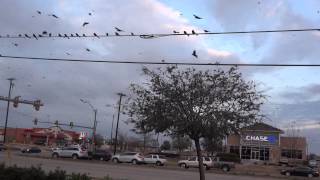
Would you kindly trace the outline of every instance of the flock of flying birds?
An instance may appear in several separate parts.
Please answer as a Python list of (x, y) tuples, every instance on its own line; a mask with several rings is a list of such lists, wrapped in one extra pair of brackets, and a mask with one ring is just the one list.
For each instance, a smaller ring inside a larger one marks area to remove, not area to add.
[[(62, 34), (58, 33), (56, 36), (51, 33), (47, 32), (48, 31), (44, 31), (40, 34), (37, 34), (33, 33), (32, 35), (26, 34), (18, 34), (18, 37), (23, 38), (29, 38), (29, 39), (33, 38), (37, 40), (39, 39), (37, 38), (48, 37), (58, 37), (70, 39), (70, 37), (85, 37), (88, 35), (84, 34), (80, 34), (76, 33), (68, 35), (69, 34)], [(117, 27), (114, 27), (115, 30), (114, 35), (119, 37), (121, 32), (125, 32), (124, 30)], [(193, 35), (197, 35), (197, 34), (193, 29), (190, 34), (186, 31), (183, 31), (183, 35), (184, 34), (188, 36), (191, 34)], [(193, 57), (198, 58), (198, 55), (196, 50), (193, 50), (192, 55)], [(84, 23), (83, 21), (82, 27), (86, 27), (87, 26), (91, 23), (87, 21), (85, 21)], [(198, 20), (204, 19), (203, 18), (197, 15), (193, 14), (193, 17)], [(60, 19), (59, 18), (57, 15), (53, 14), (46, 14), (56, 19)], [(38, 10), (35, 12), (39, 15), (43, 15), (44, 13)], [(100, 38), (98, 34), (97, 33), (93, 33), (93, 36), (99, 38)], [(16, 47), (18, 47), (20, 45), (17, 43), (11, 43)], [(175, 34), (179, 34), (181, 33), (175, 30), (172, 32)], [(92, 51), (88, 48), (84, 49), (88, 52)], [(203, 31), (206, 33), (210, 32), (211, 31), (205, 30)], [(91, 16), (92, 16), (92, 12), (89, 12), (88, 15)], [(133, 32), (129, 33), (133, 36), (135, 35)], [(71, 56), (71, 54), (67, 52), (66, 55)], [(105, 36), (109, 36), (108, 32), (107, 34), (106, 32)], [(11, 36), (9, 35), (5, 36), (9, 38)], [(32, 16), (33, 18), (36, 16)], [(161, 61), (164, 62), (164, 60)], [(1, 39), (1, 34), (0, 37)]]

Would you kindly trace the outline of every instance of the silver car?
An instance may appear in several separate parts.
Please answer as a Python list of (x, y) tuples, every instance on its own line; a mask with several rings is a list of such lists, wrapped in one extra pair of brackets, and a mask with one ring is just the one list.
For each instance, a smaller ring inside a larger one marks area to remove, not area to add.
[(134, 152), (126, 152), (128, 153), (123, 153), (115, 155), (111, 158), (112, 160), (112, 162), (119, 163), (123, 162), (135, 164), (140, 164), (144, 163), (144, 158), (140, 153)]
[(88, 158), (88, 151), (86, 149), (79, 147), (62, 147), (64, 148), (60, 148), (53, 150), (52, 157), (55, 158), (61, 157), (66, 158), (78, 159), (79, 158)]

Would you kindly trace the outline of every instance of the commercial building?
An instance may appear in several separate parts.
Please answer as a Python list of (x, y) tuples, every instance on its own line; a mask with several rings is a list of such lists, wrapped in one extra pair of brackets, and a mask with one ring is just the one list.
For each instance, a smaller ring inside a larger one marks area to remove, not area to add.
[[(61, 144), (72, 143), (78, 141), (81, 137), (81, 133), (73, 131), (64, 130), (61, 128), (57, 126), (52, 126), (54, 127), (44, 128), (7, 128), (7, 140), (10, 142), (20, 143), (27, 144), (44, 144), (48, 145)], [(0, 129), (0, 139), (3, 139), (3, 135), (4, 129)]]
[(306, 138), (302, 137), (289, 137), (283, 136), (284, 132), (280, 129), (276, 128), (264, 123), (257, 123), (250, 126), (241, 129), (239, 134), (234, 134), (227, 137), (227, 152), (238, 154), (242, 161), (266, 161), (272, 163), (276, 163), (283, 159), (299, 161), (306, 160), (307, 156), (307, 145)]

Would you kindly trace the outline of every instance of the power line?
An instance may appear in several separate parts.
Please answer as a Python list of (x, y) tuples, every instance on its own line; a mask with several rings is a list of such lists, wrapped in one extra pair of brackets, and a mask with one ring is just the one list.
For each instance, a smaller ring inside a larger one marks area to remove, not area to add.
[[(136, 65), (134, 64), (155, 65), (174, 65), (195, 66), (232, 66), (253, 67), (320, 67), (320, 64), (287, 64), (261, 63), (221, 63), (217, 62), (213, 63), (202, 63), (180, 62), (164, 62), (142, 61), (136, 61), (122, 60), (124, 61), (116, 60), (101, 60), (91, 59), (93, 60), (85, 59), (78, 59), (56, 58), (35, 57), (21, 56), (16, 56), (0, 55), (0, 56), (3, 60), (14, 59), (18, 59), (22, 61), (49, 61), (64, 62), (85, 63), (101, 63), (122, 64), (129, 64)], [(7, 59), (4, 58), (9, 58)]]
[(241, 31), (237, 31), (215, 32), (196, 32), (195, 33), (193, 29), (192, 32), (183, 31), (182, 33), (157, 33), (153, 34), (149, 33), (145, 34), (118, 34), (120, 33), (114, 34), (104, 33), (102, 34), (92, 33), (92, 35), (77, 33), (70, 34), (62, 33), (55, 34), (47, 33), (45, 35), (40, 33), (41, 34), (34, 33), (31, 35), (26, 33), (17, 35), (0, 35), (0, 39), (19, 38), (27, 39), (36, 38), (36, 39), (41, 38), (62, 38), (66, 39), (75, 38), (95, 38), (100, 37), (98, 38), (119, 37), (139, 37), (145, 39), (150, 39), (163, 37), (174, 36), (188, 36), (209, 35), (220, 35), (241, 34), (249, 34), (270, 33), (282, 33), (299, 32), (303, 32), (320, 31), (320, 28), (304, 28), (300, 29), (291, 29), (269, 30), (261, 30)]

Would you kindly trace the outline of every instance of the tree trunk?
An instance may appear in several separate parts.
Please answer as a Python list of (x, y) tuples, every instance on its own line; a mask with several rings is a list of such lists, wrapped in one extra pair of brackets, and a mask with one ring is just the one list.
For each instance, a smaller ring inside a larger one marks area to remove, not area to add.
[(200, 180), (205, 180), (205, 174), (204, 170), (203, 161), (201, 150), (200, 141), (199, 139), (194, 139), (197, 153), (198, 160), (199, 162), (199, 166)]

